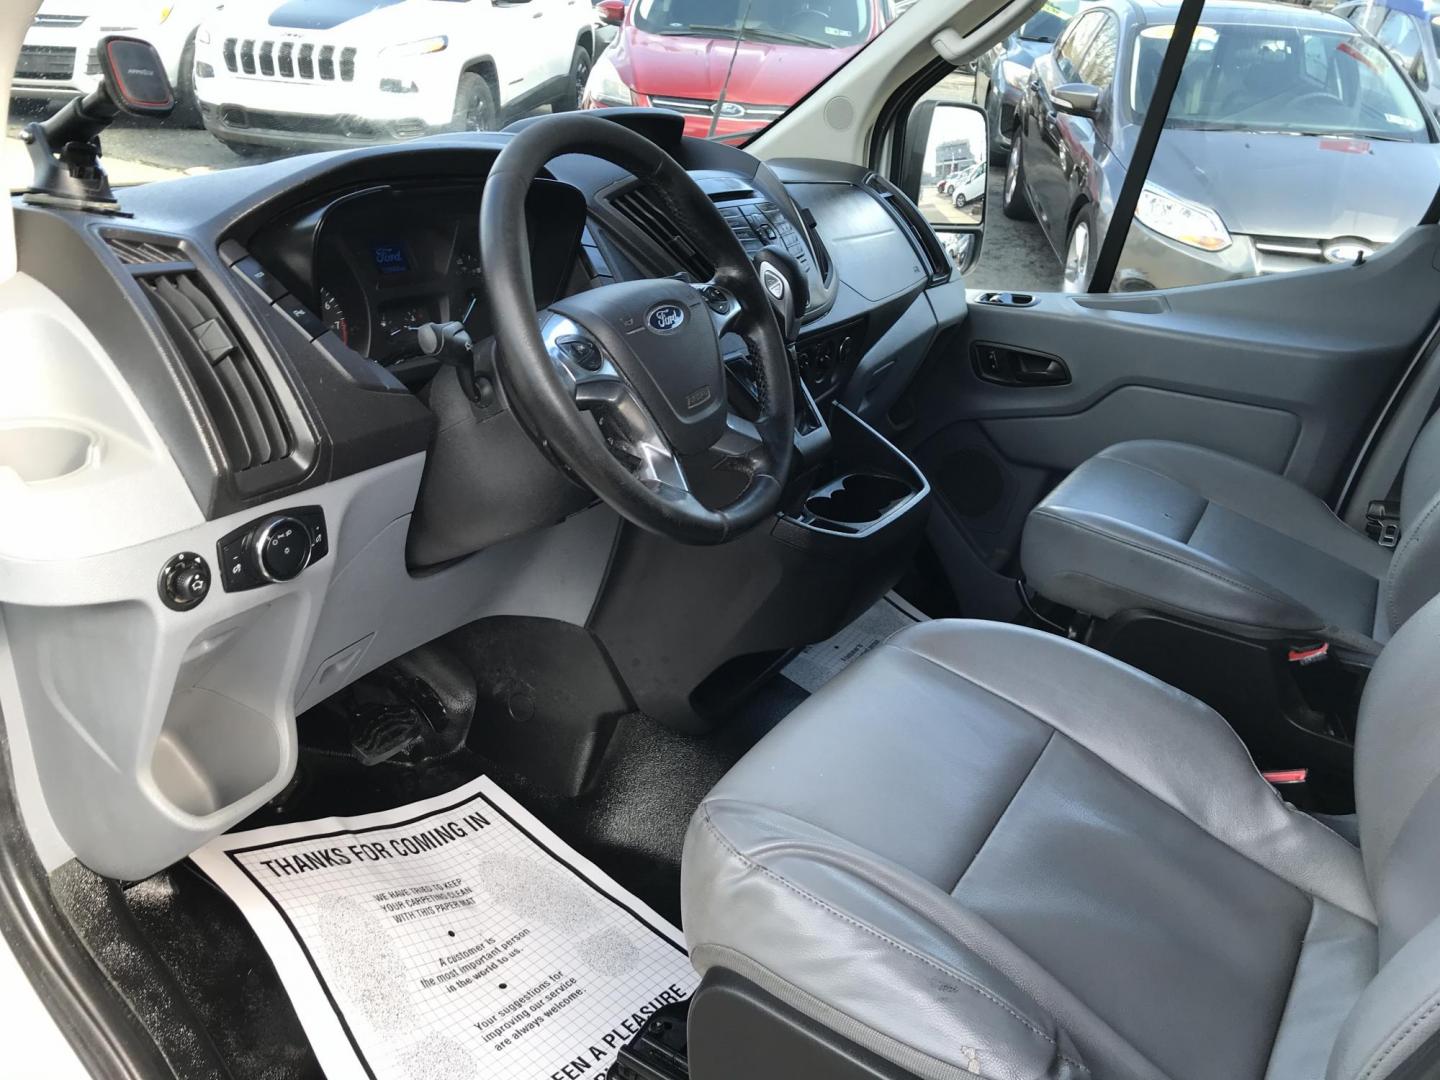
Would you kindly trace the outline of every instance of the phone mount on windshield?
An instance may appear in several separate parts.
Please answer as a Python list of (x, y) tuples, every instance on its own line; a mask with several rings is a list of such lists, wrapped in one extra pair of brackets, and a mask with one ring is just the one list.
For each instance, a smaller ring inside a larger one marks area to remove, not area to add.
[(25, 196), (27, 202), (107, 213), (121, 212), (101, 163), (100, 135), (121, 112), (135, 116), (162, 119), (173, 113), (176, 102), (163, 62), (152, 44), (135, 38), (110, 35), (100, 40), (97, 50), (103, 82), (87, 95), (77, 96), (47, 121), (28, 123), (19, 136), (27, 146), (34, 166), (34, 179)]

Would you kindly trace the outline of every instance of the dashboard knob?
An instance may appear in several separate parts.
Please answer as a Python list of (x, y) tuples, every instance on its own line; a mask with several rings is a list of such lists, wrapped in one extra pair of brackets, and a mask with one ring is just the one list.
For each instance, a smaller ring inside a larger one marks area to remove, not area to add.
[(161, 571), (158, 583), (159, 596), (164, 604), (174, 611), (186, 611), (198, 606), (210, 592), (211, 575), (208, 563), (199, 555), (192, 552), (182, 552), (169, 559)]
[(262, 579), (271, 582), (284, 582), (294, 579), (308, 565), (313, 547), (313, 538), (304, 524), (295, 518), (279, 514), (262, 522), (254, 531), (251, 546), (255, 566)]

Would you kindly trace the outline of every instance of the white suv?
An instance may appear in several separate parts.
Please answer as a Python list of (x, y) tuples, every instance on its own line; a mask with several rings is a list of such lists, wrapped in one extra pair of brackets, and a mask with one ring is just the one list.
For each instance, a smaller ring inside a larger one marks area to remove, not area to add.
[(216, 0), (43, 0), (24, 39), (12, 85), (12, 96), (33, 99), (61, 99), (92, 91), (101, 81), (97, 48), (100, 37), (110, 34), (125, 34), (147, 40), (157, 48), (172, 82), (182, 114), (194, 115), (191, 79), (195, 32), (199, 22), (215, 8)]
[(228, 3), (199, 30), (194, 79), (206, 128), (239, 154), (262, 148), (333, 147), (411, 138), (440, 130), (491, 130), (546, 104), (558, 110), (575, 108), (589, 73), (594, 49), (591, 4), (586, 0), (335, 0), (327, 4), (266, 0), (260, 3)]

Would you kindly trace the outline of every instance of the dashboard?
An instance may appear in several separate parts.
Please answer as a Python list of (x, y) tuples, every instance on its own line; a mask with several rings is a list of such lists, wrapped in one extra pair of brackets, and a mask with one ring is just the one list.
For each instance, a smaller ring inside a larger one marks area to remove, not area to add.
[[(416, 331), (423, 324), (460, 322), (475, 342), (492, 335), (477, 226), (483, 190), (482, 182), (434, 183), (412, 181), (364, 187), (281, 218), (262, 229), (249, 244), (261, 264), (287, 268), (298, 295), (308, 296), (321, 321), (344, 345), (375, 363), (405, 375), (434, 373), (423, 364)], [(585, 220), (584, 197), (570, 185), (540, 180), (532, 190), (526, 208), (536, 309), (552, 303), (580, 283), (573, 282)]]
[[(271, 799), (294, 773), (297, 714), (378, 666), (483, 617), (521, 617), (586, 628), (626, 566), (649, 582), (707, 576), (655, 574), (640, 548), (624, 556), (621, 520), (552, 460), (504, 401), (466, 398), (453, 370), (416, 357), (416, 325), (459, 320), (478, 343), (491, 334), (477, 229), (486, 178), (509, 135), (480, 133), (293, 158), (123, 190), (124, 215), (91, 215), (14, 201), (20, 273), (0, 284), (0, 306), (16, 355), (45, 357), (44, 378), (23, 364), (0, 376), (0, 420), (36, 429), (24, 444), (59, 448), (23, 465), (29, 478), (0, 486), (0, 632), (14, 657), (15, 691), (0, 677), (0, 707), (31, 739), (18, 768), (37, 814), (53, 818), (57, 845), (101, 873), (132, 881), (180, 858)], [(818, 161), (761, 162), (736, 147), (681, 138), (682, 117), (648, 111), (638, 124), (691, 173), (747, 246), (781, 243), (810, 275), (811, 304), (801, 319), (796, 368), (819, 410), (841, 403), (862, 419), (882, 419), (937, 340), (965, 317), (964, 287), (927, 244), (918, 212), (865, 168)], [(527, 199), (534, 305), (629, 279), (677, 275), (705, 281), (708, 264), (622, 168), (574, 153), (554, 159)], [(208, 592), (165, 591), (212, 572)], [(277, 563), (298, 536), (309, 537), (299, 562)], [(726, 341), (727, 358), (744, 367), (743, 341)]]

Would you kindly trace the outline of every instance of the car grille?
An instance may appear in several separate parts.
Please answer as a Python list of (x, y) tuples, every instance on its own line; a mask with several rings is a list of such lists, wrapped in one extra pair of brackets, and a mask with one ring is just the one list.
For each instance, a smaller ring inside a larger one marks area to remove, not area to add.
[(86, 21), (87, 15), (71, 15), (40, 13), (33, 18), (33, 26), (47, 28), (72, 29), (80, 26)]
[(1325, 249), (1338, 241), (1266, 235), (1255, 235), (1251, 238), (1256, 250), (1258, 270), (1263, 274), (1282, 272), (1335, 264), (1325, 256)]
[(332, 81), (351, 82), (355, 79), (356, 48), (260, 39), (227, 38), (223, 44), (222, 53), (227, 70), (233, 73), (268, 78), (308, 81)]
[(73, 77), (77, 50), (72, 47), (48, 46), (32, 46), (22, 46), (15, 73), (17, 78), (40, 80), (67, 80)]
[[(737, 116), (722, 112), (721, 118), (729, 120), (751, 120), (768, 122), (777, 119), (786, 112), (786, 106), (752, 104), (726, 101), (725, 108), (733, 110), (742, 110)], [(712, 116), (716, 102), (707, 100), (663, 97), (650, 97), (651, 104), (656, 107), (669, 109), (687, 115)]]

